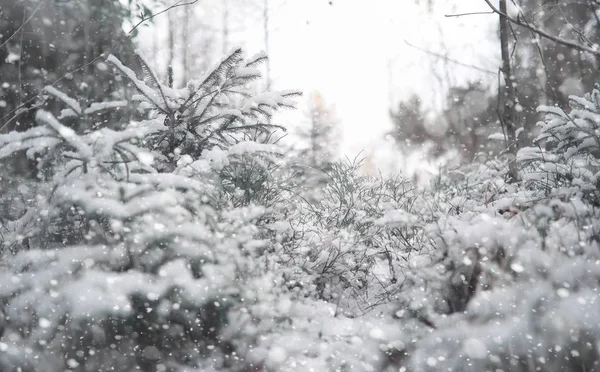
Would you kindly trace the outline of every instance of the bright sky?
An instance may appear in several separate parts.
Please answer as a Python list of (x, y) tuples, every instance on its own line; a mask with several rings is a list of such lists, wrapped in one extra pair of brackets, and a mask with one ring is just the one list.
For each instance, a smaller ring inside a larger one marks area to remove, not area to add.
[[(427, 107), (439, 109), (446, 85), (482, 78), (493, 82), (497, 77), (452, 64), (448, 65), (406, 44), (405, 40), (416, 46), (493, 71), (497, 71), (498, 63), (494, 34), (496, 18), (492, 15), (479, 15), (447, 19), (446, 14), (488, 11), (483, 0), (434, 0), (433, 13), (428, 12), (425, 5), (417, 5), (417, 0), (270, 0), (270, 52), (274, 89), (299, 89), (307, 93), (319, 90), (327, 102), (334, 105), (343, 129), (342, 152), (351, 157), (363, 149), (377, 158), (378, 166), (385, 168), (394, 160), (389, 151), (393, 146), (382, 139), (391, 126), (388, 113), (391, 98), (395, 101), (415, 93), (419, 94)], [(263, 0), (228, 0), (230, 5), (231, 43), (245, 45), (251, 54), (264, 49), (262, 10)], [(201, 5), (213, 29), (221, 29), (222, 11), (224, 0), (203, 0)]]

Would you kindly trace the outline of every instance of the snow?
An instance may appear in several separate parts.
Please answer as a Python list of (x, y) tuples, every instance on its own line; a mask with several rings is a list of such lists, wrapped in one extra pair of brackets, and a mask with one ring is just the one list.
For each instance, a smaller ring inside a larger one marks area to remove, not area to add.
[(69, 96), (52, 86), (44, 86), (44, 91), (54, 96), (63, 102), (72, 110), (77, 114), (80, 115), (82, 112), (80, 104), (74, 99), (69, 97)]
[(285, 362), (287, 355), (286, 351), (283, 347), (275, 346), (273, 347), (272, 347), (268, 354), (268, 359), (271, 365), (279, 365)]
[(270, 153), (282, 153), (283, 150), (278, 146), (273, 144), (265, 144), (252, 141), (244, 141), (239, 143), (238, 143), (231, 146), (228, 151), (229, 155), (244, 155), (251, 154), (259, 152)]
[(412, 226), (418, 222), (418, 218), (415, 216), (403, 210), (393, 210), (385, 213), (384, 216), (376, 220), (374, 224), (381, 225), (387, 225), (399, 227)]
[(9, 64), (19, 61), (21, 58), (20, 54), (18, 54), (14, 52), (9, 52), (5, 59), (5, 62)]
[(154, 157), (151, 153), (145, 152), (141, 152), (137, 154), (138, 160), (143, 164), (147, 166), (151, 166), (154, 161)]
[(261, 73), (259, 69), (251, 67), (240, 67), (242, 68), (237, 68), (235, 71), (235, 76), (238, 77), (260, 77)]
[(91, 159), (93, 153), (92, 150), (87, 143), (86, 143), (71, 129), (63, 125), (55, 118), (48, 112), (41, 110), (36, 113), (36, 121), (47, 125), (53, 129), (70, 145), (85, 159)]
[(470, 338), (465, 340), (463, 348), (466, 355), (471, 358), (476, 359), (485, 359), (487, 356), (487, 348), (485, 344), (481, 340), (474, 338)]
[(385, 334), (383, 330), (379, 328), (374, 328), (369, 331), (369, 337), (376, 340), (380, 340), (384, 339)]
[(98, 102), (96, 102), (92, 103), (89, 107), (84, 110), (84, 114), (88, 115), (91, 114), (101, 111), (127, 106), (128, 102), (123, 100), (118, 101)]
[(488, 136), (488, 139), (496, 141), (503, 141), (506, 139), (504, 133), (497, 132), (499, 133), (494, 133)]
[(161, 100), (159, 94), (155, 91), (149, 87), (142, 81), (138, 79), (134, 71), (122, 64), (115, 56), (111, 54), (107, 57), (106, 61), (112, 64), (128, 78), (134, 85), (143, 96), (146, 99), (150, 100), (155, 106), (160, 108), (164, 110), (165, 109), (164, 103), (160, 104)]

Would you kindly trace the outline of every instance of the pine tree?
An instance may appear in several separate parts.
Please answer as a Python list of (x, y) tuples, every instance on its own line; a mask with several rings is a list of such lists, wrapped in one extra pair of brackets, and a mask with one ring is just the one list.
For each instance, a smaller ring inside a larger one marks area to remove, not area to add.
[(340, 132), (333, 107), (329, 107), (320, 93), (315, 92), (308, 98), (307, 119), (305, 123), (297, 129), (295, 134), (298, 139), (299, 145), (295, 155), (295, 165), (296, 175), (303, 184), (310, 189), (322, 183), (327, 182), (327, 177), (325, 173), (331, 170), (337, 156)]
[[(237, 329), (224, 334), (230, 314), (242, 311), (257, 301), (265, 270), (263, 253), (265, 243), (257, 225), (268, 210), (259, 204), (264, 198), (261, 187), (269, 181), (269, 167), (277, 160), (278, 148), (272, 144), (252, 141), (256, 134), (270, 132), (276, 127), (265, 122), (280, 107), (293, 107), (295, 92), (250, 94), (246, 85), (261, 76), (256, 66), (266, 59), (262, 55), (245, 61), (241, 49), (235, 49), (201, 80), (193, 80), (183, 89), (175, 90), (160, 83), (141, 58), (146, 75), (143, 81), (112, 54), (105, 60), (136, 88), (140, 108), (150, 109), (150, 118), (113, 129), (91, 125), (84, 131), (73, 130), (60, 121), (73, 115), (84, 125), (87, 117), (121, 104), (103, 102), (83, 108), (80, 102), (51, 87), (45, 90), (66, 105), (59, 119), (44, 109), (35, 114), (38, 126), (23, 132), (13, 132), (0, 136), (0, 159), (22, 151), (36, 160), (47, 181), (38, 191), (39, 195), (22, 216), (3, 225), (2, 248), (21, 252), (6, 260), (0, 292), (3, 318), (1, 370), (58, 371), (107, 371), (111, 370), (176, 371), (222, 367), (245, 361), (234, 358)], [(244, 97), (238, 107), (229, 103), (232, 96)]]

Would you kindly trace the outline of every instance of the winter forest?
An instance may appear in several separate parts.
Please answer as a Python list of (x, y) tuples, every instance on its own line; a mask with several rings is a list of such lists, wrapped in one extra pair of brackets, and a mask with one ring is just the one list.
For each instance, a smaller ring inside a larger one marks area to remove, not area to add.
[(0, 372), (402, 371), (509, 372), (557, 371), (600, 372), (600, 1), (589, 0), (0, 0)]

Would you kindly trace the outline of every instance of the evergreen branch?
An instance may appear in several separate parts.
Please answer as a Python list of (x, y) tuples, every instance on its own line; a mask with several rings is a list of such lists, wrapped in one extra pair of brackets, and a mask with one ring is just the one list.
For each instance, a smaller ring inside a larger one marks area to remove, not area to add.
[(168, 115), (169, 113), (153, 100), (152, 94), (149, 92), (154, 92), (143, 81), (139, 80), (134, 72), (129, 68), (123, 65), (121, 61), (112, 54), (108, 56), (107, 61), (108, 62), (116, 67), (134, 86), (138, 92), (148, 99), (153, 106), (160, 111)]
[(216, 83), (218, 76), (229, 68), (236, 64), (240, 62), (242, 55), (242, 48), (237, 48), (231, 52), (226, 58), (222, 60), (219, 64), (206, 78), (201, 84), (201, 86), (210, 86)]
[[(146, 74), (146, 75), (150, 77), (152, 81), (160, 93), (162, 98), (165, 105), (165, 109), (169, 109), (169, 105), (161, 85), (158, 79), (152, 71), (147, 62), (139, 52), (136, 52), (136, 56), (142, 67), (142, 69)], [(170, 113), (171, 117), (173, 114), (171, 111)]]
[(195, 120), (201, 119), (201, 117), (197, 117), (191, 118), (191, 122), (189, 126), (190, 131), (193, 131), (198, 127), (202, 125), (208, 124), (222, 118), (226, 117), (227, 116), (219, 115), (215, 115), (202, 120), (197, 121)]
[(267, 55), (261, 54), (262, 55), (258, 55), (256, 58), (252, 59), (245, 64), (245, 67), (256, 67), (263, 63), (267, 61), (268, 57)]
[(285, 132), (287, 129), (279, 125), (273, 124), (266, 124), (256, 123), (258, 124), (245, 125), (243, 126), (229, 127), (222, 129), (223, 132), (230, 131), (242, 130), (253, 129), (261, 129), (266, 130), (275, 129), (279, 129)]
[(213, 105), (213, 103), (217, 96), (219, 96), (219, 90), (217, 90), (212, 96), (209, 101), (204, 108), (200, 114), (200, 115), (197, 116), (197, 118), (201, 118), (207, 113), (209, 108)]
[(220, 136), (224, 139), (222, 136), (222, 132), (230, 125), (235, 121), (235, 118), (230, 118), (230, 120), (229, 120), (224, 123), (218, 128), (217, 128), (210, 133), (210, 134), (200, 141), (198, 145), (200, 146), (206, 143), (213, 137), (216, 135)]

